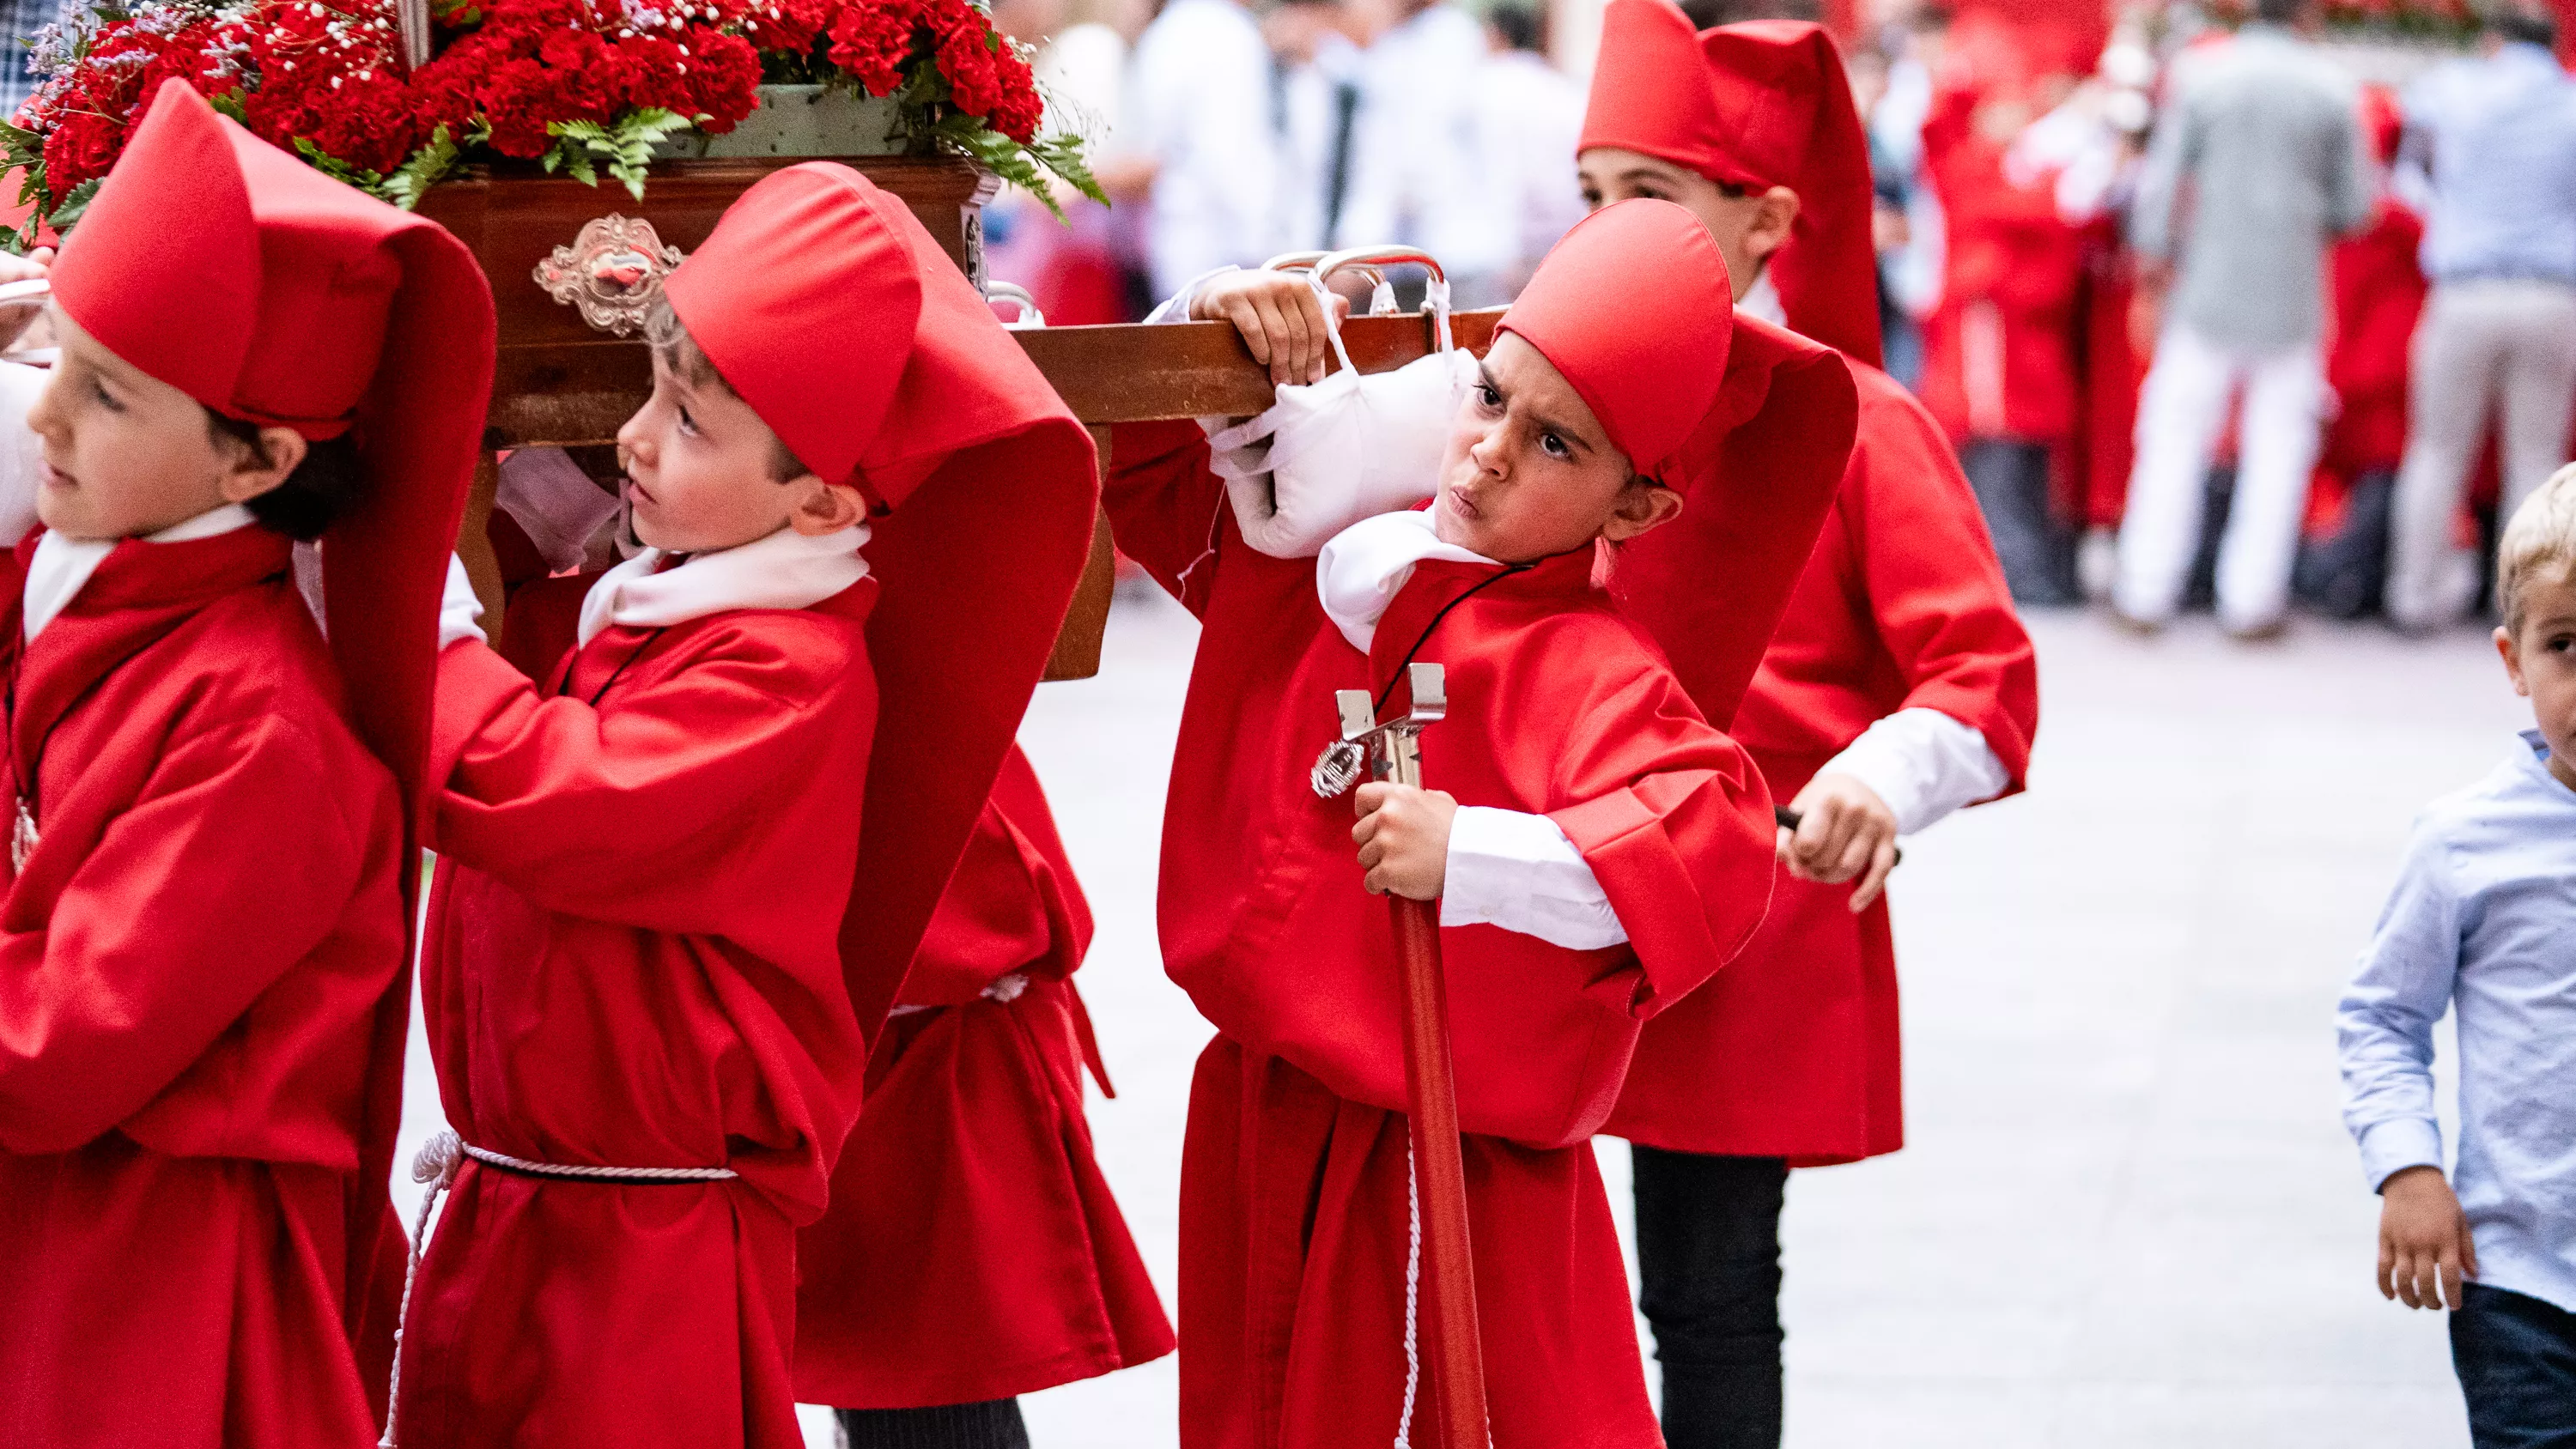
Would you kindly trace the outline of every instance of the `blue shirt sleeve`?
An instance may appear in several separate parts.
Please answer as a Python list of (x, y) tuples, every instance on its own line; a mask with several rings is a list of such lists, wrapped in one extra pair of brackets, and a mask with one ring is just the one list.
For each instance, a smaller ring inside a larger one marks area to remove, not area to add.
[(2396, 1171), (2419, 1165), (2442, 1166), (2443, 1156), (2431, 1071), (2434, 1027), (2450, 1005), (2460, 959), (2461, 909), (2447, 845), (2431, 822), (2419, 822), (2409, 843), (2401, 873), (2337, 1012), (2345, 1123), (2359, 1146), (2368, 1183), (2375, 1190)]

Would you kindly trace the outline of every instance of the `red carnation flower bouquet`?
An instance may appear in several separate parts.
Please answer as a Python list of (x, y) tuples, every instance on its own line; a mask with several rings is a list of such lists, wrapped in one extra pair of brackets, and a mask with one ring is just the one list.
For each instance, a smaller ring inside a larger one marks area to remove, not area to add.
[(327, 172), (406, 208), (462, 162), (496, 157), (529, 160), (594, 185), (603, 170), (641, 198), (650, 163), (692, 132), (724, 135), (759, 107), (764, 83), (810, 84), (892, 101), (892, 139), (910, 152), (958, 151), (1045, 198), (1053, 176), (1098, 199), (1077, 133), (1044, 131), (1045, 109), (1025, 54), (970, 0), (438, 0), (433, 14), (403, 14), (404, 0), (146, 0), (129, 8), (97, 8), (87, 21), (42, 32), (34, 48), (40, 86), (0, 135), (0, 164), (23, 173), (22, 198), (35, 208), (15, 243), (23, 251), (42, 225), (70, 228), (164, 80), (179, 76), (249, 129)]

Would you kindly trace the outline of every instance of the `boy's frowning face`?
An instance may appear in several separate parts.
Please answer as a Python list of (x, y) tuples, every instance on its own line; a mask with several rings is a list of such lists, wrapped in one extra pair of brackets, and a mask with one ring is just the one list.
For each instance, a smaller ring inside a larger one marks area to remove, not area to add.
[(1523, 562), (1565, 553), (1603, 537), (1618, 542), (1645, 532), (1680, 511), (1681, 498), (1671, 490), (1639, 480), (1581, 396), (1540, 352), (1516, 333), (1499, 334), (1454, 420), (1433, 511), (1434, 533), (1444, 542), (1501, 562)]
[(280, 484), (303, 457), (303, 443), (287, 429), (264, 429), (272, 456), (256, 459), (246, 445), (211, 431), (208, 411), (184, 391), (126, 363), (55, 307), (51, 318), (62, 352), (43, 393), (27, 415), (27, 424), (42, 440), (47, 471), (36, 500), (45, 525), (69, 539), (105, 541), (154, 533), (232, 502), (243, 502)]
[(653, 393), (620, 430), (617, 441), (628, 480), (624, 490), (636, 536), (647, 545), (674, 553), (694, 553), (738, 546), (787, 528), (818, 536), (859, 522), (865, 511), (854, 488), (828, 485), (812, 473), (779, 466), (785, 450), (770, 427), (696, 355), (693, 345), (682, 339), (676, 346), (653, 348)]

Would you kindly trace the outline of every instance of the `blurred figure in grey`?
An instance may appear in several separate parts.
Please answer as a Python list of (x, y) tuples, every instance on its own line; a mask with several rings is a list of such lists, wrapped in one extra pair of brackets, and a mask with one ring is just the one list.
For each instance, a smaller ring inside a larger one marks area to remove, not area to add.
[(2576, 404), (2576, 87), (2552, 54), (2557, 28), (2548, 15), (2511, 7), (2490, 15), (2487, 54), (2442, 66), (2420, 79), (2405, 95), (2406, 138), (2400, 162), (2423, 168), (2429, 199), (2421, 258), (2431, 289), (2412, 343), (2407, 449), (2395, 492), (2386, 608), (2398, 627), (2418, 631), (2455, 623), (2475, 602), (2481, 572), (2477, 555), (2459, 546), (2452, 533), (2458, 504), (2491, 417), (2501, 404), (2502, 519), (2566, 460), (2571, 404)]
[(1255, 18), (1238, 0), (1170, 0), (1141, 36), (1132, 57), (1116, 136), (1121, 163), (1113, 191), (1141, 191), (1146, 198), (1145, 249), (1154, 294), (1171, 295), (1200, 275), (1224, 265), (1257, 265), (1273, 252), (1278, 237), (1277, 168), (1271, 119), (1273, 61)]
[(2255, 0), (2254, 17), (2235, 38), (2184, 73), (2148, 149), (2133, 209), (2131, 241), (2141, 260), (2141, 285), (2164, 298), (2163, 324), (2137, 416), (2137, 450), (2121, 534), (2112, 606), (2131, 627), (2157, 629), (2176, 613), (2200, 535), (2205, 478), (2234, 393), (2243, 388), (2240, 465), (2216, 570), (2220, 624), (2239, 638), (2267, 638), (2282, 626), (2299, 527), (2329, 399), (2322, 358), (2322, 261), (2329, 242), (2366, 224), (2373, 201), (2356, 118), (2357, 88), (2296, 32), (2315, 22), (2315, 0)]
[(1485, 23), (1491, 54), (1482, 67), (1475, 94), (1477, 134), (1482, 151), (1482, 182), (1514, 248), (1499, 272), (1500, 302), (1515, 297), (1546, 252), (1587, 212), (1574, 162), (1586, 103), (1585, 93), (1545, 58), (1541, 12), (1526, 0), (1509, 0), (1486, 12)]

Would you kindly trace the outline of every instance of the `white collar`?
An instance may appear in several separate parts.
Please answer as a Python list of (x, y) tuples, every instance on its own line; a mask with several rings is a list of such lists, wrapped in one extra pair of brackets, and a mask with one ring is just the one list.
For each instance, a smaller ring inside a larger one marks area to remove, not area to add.
[(869, 575), (869, 568), (859, 552), (871, 536), (867, 524), (858, 524), (830, 534), (810, 537), (787, 527), (754, 541), (723, 550), (697, 553), (667, 571), (655, 572), (667, 554), (649, 546), (601, 576), (585, 597), (578, 624), (578, 641), (585, 645), (607, 626), (662, 627), (733, 609), (803, 609), (839, 594)]
[(1322, 609), (1350, 644), (1365, 653), (1371, 648), (1377, 623), (1421, 561), (1443, 561), (1488, 564), (1496, 562), (1436, 538), (1430, 509), (1379, 514), (1346, 528), (1323, 546), (1317, 560), (1317, 588)]
[[(22, 639), (31, 643), (48, 623), (64, 610), (116, 546), (117, 541), (74, 541), (48, 529), (40, 540), (22, 585)], [(165, 543), (192, 541), (231, 532), (257, 521), (248, 508), (239, 504), (226, 504), (143, 537), (144, 542)]]
[(1742, 300), (1736, 304), (1738, 310), (1770, 324), (1783, 327), (1788, 326), (1782, 300), (1766, 265)]

